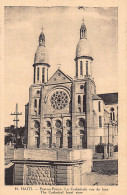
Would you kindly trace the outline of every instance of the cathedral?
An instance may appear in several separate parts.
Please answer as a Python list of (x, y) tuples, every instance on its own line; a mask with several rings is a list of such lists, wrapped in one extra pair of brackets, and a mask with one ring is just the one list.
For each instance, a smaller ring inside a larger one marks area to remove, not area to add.
[(39, 45), (36, 50), (33, 67), (34, 71), (33, 79), (33, 83), (30, 87), (29, 92), (29, 103), (25, 107), (25, 124), (27, 128), (27, 148), (35, 149), (35, 148), (47, 150), (62, 149), (72, 150), (73, 149), (92, 149), (94, 155), (97, 153), (97, 148), (99, 145), (103, 145), (103, 152), (106, 158), (110, 149), (110, 156), (114, 150), (114, 146), (118, 145), (118, 93), (96, 94), (96, 87), (94, 79), (92, 76), (93, 59), (90, 46), (87, 37), (87, 29), (83, 20), (79, 32), (79, 40), (76, 47), (75, 64), (75, 75), (73, 79), (59, 68), (57, 70), (49, 79), (48, 75), (50, 67), (48, 59), (48, 53), (46, 47), (44, 31), (42, 31), (39, 37)]

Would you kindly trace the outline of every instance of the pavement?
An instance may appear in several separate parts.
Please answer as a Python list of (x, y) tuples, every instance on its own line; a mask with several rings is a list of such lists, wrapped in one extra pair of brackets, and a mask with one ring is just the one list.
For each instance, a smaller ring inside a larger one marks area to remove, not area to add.
[(84, 176), (84, 184), (87, 185), (94, 185), (92, 186), (97, 185), (118, 185), (118, 174), (112, 174), (110, 175), (106, 174), (102, 174), (98, 172), (92, 172), (90, 173), (86, 173)]

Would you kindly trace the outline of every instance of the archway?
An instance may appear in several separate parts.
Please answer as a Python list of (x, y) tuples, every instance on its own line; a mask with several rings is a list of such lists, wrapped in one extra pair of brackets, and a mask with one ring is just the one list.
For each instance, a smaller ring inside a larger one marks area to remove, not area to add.
[(48, 130), (47, 132), (47, 147), (50, 148), (51, 148), (51, 134)]
[(56, 134), (56, 147), (58, 148), (62, 148), (62, 136), (61, 131), (57, 131)]
[(83, 148), (85, 148), (85, 134), (84, 130), (80, 130), (80, 146)]
[(40, 125), (39, 121), (36, 120), (34, 124), (35, 130), (35, 147), (38, 148), (39, 148), (40, 144)]
[(72, 148), (72, 135), (71, 131), (68, 131), (67, 136), (68, 144), (68, 148)]

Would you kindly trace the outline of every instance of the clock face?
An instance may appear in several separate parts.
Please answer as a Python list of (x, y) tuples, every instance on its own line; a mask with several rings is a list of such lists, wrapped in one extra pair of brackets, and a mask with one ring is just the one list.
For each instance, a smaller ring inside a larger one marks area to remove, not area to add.
[(68, 102), (68, 96), (65, 91), (58, 90), (56, 91), (55, 91), (51, 97), (50, 102), (51, 102), (51, 106), (55, 109), (60, 110), (66, 107), (66, 106)]

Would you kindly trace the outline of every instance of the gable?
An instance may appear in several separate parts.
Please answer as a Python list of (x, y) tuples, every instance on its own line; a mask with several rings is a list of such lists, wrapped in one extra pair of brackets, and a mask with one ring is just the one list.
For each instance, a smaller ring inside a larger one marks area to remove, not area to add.
[(59, 69), (58, 69), (48, 81), (46, 84), (47, 85), (52, 84), (65, 83), (72, 82), (72, 78), (69, 76), (68, 76)]

